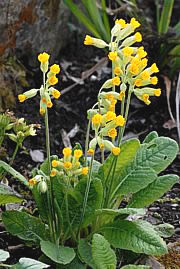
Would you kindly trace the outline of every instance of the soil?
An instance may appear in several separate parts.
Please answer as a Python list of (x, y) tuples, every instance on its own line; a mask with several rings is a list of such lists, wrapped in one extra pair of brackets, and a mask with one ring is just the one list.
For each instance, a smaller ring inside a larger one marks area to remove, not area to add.
[[(59, 100), (53, 101), (54, 105), (49, 111), (49, 117), (51, 144), (51, 154), (55, 154), (60, 155), (64, 145), (62, 138), (62, 129), (68, 134), (77, 124), (80, 130), (70, 140), (73, 147), (77, 141), (84, 147), (87, 122), (86, 112), (96, 101), (98, 91), (104, 81), (110, 77), (110, 65), (106, 65), (102, 73), (96, 71), (81, 84), (75, 86), (70, 90), (63, 94)], [(168, 111), (166, 96), (166, 90), (163, 78), (160, 77), (158, 87), (162, 88), (162, 96), (158, 98), (152, 98), (152, 102), (149, 107), (139, 101), (133, 96), (130, 109), (129, 117), (125, 134), (125, 139), (132, 137), (137, 137), (142, 141), (147, 134), (153, 130), (158, 132), (159, 136), (167, 136), (178, 141), (177, 132), (176, 127), (167, 129), (162, 126), (170, 119)], [(102, 50), (91, 47), (86, 47), (81, 43), (83, 39), (76, 35), (73, 41), (62, 51), (56, 62), (62, 64), (62, 70), (59, 79), (60, 81), (59, 88), (62, 92), (74, 83), (75, 77), (79, 80), (83, 71), (88, 70), (102, 58), (107, 53)], [(14, 163), (14, 168), (21, 172), (28, 178), (30, 177), (32, 168), (39, 166), (39, 163), (33, 161), (30, 155), (26, 153), (32, 150), (41, 150), (45, 155), (45, 140), (43, 119), (39, 113), (39, 98), (34, 98), (21, 104), (17, 100), (17, 105), (14, 111), (16, 117), (24, 117), (28, 123), (41, 123), (41, 129), (36, 137), (30, 137), (26, 139), (24, 145), (28, 151), (20, 150)], [(175, 242), (180, 240), (180, 223), (179, 219), (180, 213), (180, 184), (176, 184), (163, 198), (159, 200), (149, 207), (147, 218), (154, 223), (169, 223), (174, 225), (176, 233), (170, 238), (166, 242)], [(12, 262), (23, 256), (34, 258), (38, 258), (39, 254), (36, 249), (22, 245), (22, 241), (6, 233), (1, 225), (0, 248), (9, 249), (12, 254)], [(30, 85), (34, 88), (39, 88), (42, 82), (41, 75), (38, 69), (27, 74)], [(180, 175), (180, 157), (179, 154), (172, 164), (166, 169), (165, 173), (171, 173)], [(174, 86), (171, 95), (171, 104), (173, 113), (175, 117), (175, 90)], [(7, 146), (11, 156), (14, 149), (14, 143), (9, 141)], [(13, 182), (12, 184), (18, 191), (17, 182)], [(30, 203), (28, 202), (31, 206), (31, 197), (28, 193)], [(15, 249), (11, 246), (20, 246)]]

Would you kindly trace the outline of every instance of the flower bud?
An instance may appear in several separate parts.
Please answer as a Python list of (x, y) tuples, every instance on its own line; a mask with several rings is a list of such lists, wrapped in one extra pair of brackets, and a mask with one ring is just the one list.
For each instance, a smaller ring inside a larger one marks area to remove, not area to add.
[(94, 138), (90, 141), (89, 146), (89, 148), (95, 150), (97, 144), (97, 140), (98, 139)]
[(38, 188), (39, 192), (42, 193), (46, 193), (47, 189), (47, 185), (45, 181), (44, 180), (40, 182), (39, 181)]

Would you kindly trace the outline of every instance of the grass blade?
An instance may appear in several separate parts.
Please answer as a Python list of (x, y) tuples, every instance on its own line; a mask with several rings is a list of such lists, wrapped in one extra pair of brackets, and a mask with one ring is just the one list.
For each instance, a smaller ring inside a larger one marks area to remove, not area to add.
[(103, 13), (103, 20), (107, 35), (108, 35), (109, 41), (110, 39), (110, 33), (111, 35), (109, 20), (108, 16), (106, 12), (106, 1), (105, 0), (101, 0), (101, 4)]
[(158, 33), (163, 34), (167, 33), (168, 31), (169, 26), (172, 13), (172, 11), (174, 4), (174, 0), (164, 0), (163, 10), (162, 11), (161, 15), (160, 22), (158, 30)]

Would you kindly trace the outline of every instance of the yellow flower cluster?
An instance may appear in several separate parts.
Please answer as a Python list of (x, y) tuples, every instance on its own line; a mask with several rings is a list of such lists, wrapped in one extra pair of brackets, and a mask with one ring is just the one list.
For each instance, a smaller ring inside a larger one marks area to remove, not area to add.
[(44, 73), (43, 77), (45, 77), (45, 81), (43, 83), (42, 87), (39, 89), (34, 89), (27, 91), (22, 94), (18, 95), (18, 98), (20, 102), (24, 102), (25, 100), (33, 97), (36, 96), (37, 92), (39, 91), (41, 96), (40, 105), (40, 114), (43, 115), (45, 114), (46, 108), (50, 108), (54, 105), (53, 104), (51, 100), (51, 96), (52, 96), (56, 99), (58, 99), (61, 95), (60, 91), (59, 91), (51, 86), (53, 86), (58, 83), (58, 78), (55, 76), (60, 73), (60, 69), (59, 65), (55, 64), (53, 64), (49, 69), (49, 61), (50, 55), (45, 52), (42, 53), (38, 55), (38, 59), (41, 64), (40, 68), (43, 73)]
[(53, 177), (57, 175), (60, 175), (62, 178), (68, 176), (72, 181), (77, 182), (78, 178), (78, 176), (84, 175), (85, 177), (88, 173), (88, 167), (83, 167), (81, 164), (80, 159), (83, 155), (83, 153), (81, 149), (77, 149), (73, 150), (71, 148), (67, 147), (63, 149), (63, 158), (56, 160), (55, 159), (51, 161), (52, 168), (50, 176)]

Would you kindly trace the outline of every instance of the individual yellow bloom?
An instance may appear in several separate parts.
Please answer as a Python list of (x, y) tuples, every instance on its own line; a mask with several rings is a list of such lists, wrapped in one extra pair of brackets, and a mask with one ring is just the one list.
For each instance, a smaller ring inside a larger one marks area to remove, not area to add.
[(122, 51), (125, 57), (127, 57), (131, 56), (131, 55), (133, 52), (134, 51), (133, 48), (130, 47), (126, 47), (122, 49)]
[(79, 159), (83, 154), (82, 150), (78, 149), (74, 150), (74, 157), (77, 159)]
[(106, 95), (106, 99), (108, 99), (110, 101), (114, 100), (114, 98), (113, 94), (110, 94), (110, 93)]
[(117, 52), (109, 52), (108, 57), (111, 61), (115, 61), (116, 60), (118, 55), (117, 56)]
[(159, 88), (154, 90), (154, 95), (158, 97), (161, 95), (161, 89)]
[(140, 79), (136, 79), (134, 84), (136, 84), (134, 85), (138, 87), (142, 86), (142, 80)]
[(118, 156), (120, 153), (120, 148), (119, 147), (116, 147), (112, 148), (112, 151), (113, 155)]
[(150, 77), (152, 78), (150, 79), (152, 84), (155, 85), (158, 83), (158, 79), (155, 75), (154, 77)]
[(132, 57), (131, 64), (131, 65), (135, 65), (139, 66), (141, 62), (139, 58), (137, 57)]
[(18, 98), (20, 102), (24, 102), (27, 98), (24, 94), (20, 94), (19, 96), (18, 94)]
[(82, 169), (82, 173), (83, 175), (87, 175), (88, 173), (88, 167), (83, 167)]
[(40, 111), (39, 111), (41, 115), (44, 115), (45, 113), (45, 109), (44, 108), (40, 108)]
[(123, 91), (121, 91), (119, 96), (119, 100), (122, 101), (125, 96), (125, 92)]
[(131, 18), (130, 25), (135, 29), (139, 27), (141, 25), (135, 18)]
[(119, 67), (115, 67), (114, 70), (114, 74), (118, 76), (123, 73), (121, 68)]
[(44, 52), (44, 53), (39, 54), (38, 56), (38, 60), (43, 64), (45, 64), (49, 59), (50, 55)]
[(64, 162), (64, 168), (68, 170), (72, 168), (72, 163), (70, 162)]
[(121, 81), (120, 82), (120, 78), (117, 76), (112, 79), (112, 84), (116, 86), (119, 86)]
[(93, 125), (99, 125), (102, 121), (102, 115), (101, 115), (99, 113), (95, 114), (92, 118), (92, 121)]
[(52, 177), (56, 176), (57, 172), (57, 170), (56, 169), (52, 169), (50, 175), (50, 177)]
[(143, 71), (140, 76), (142, 76), (140, 77), (144, 80), (149, 80), (150, 76), (150, 75), (148, 71)]
[(139, 73), (139, 69), (137, 65), (133, 64), (131, 64), (129, 68), (130, 73), (134, 75), (137, 75)]
[(134, 37), (136, 42), (141, 42), (142, 41), (142, 37), (141, 33), (137, 32), (138, 33), (135, 33)]
[(60, 70), (60, 69), (59, 65), (55, 64), (50, 67), (50, 72), (54, 74), (59, 74)]
[(137, 53), (138, 57), (143, 58), (147, 56), (147, 52), (145, 50), (144, 52), (144, 47), (142, 46), (138, 48)]
[(122, 126), (120, 127), (124, 126), (125, 122), (125, 120), (123, 116), (121, 115), (120, 115), (116, 117), (115, 122), (117, 126)]
[(151, 65), (153, 66), (150, 67), (150, 71), (153, 73), (158, 73), (159, 71), (159, 70), (156, 64), (155, 63)]
[(115, 128), (113, 128), (108, 131), (108, 136), (112, 138), (115, 138), (117, 136), (117, 132)]
[(51, 76), (50, 78), (49, 76), (48, 82), (50, 85), (54, 85), (58, 83), (58, 78), (55, 76)]
[(148, 60), (149, 59), (145, 58), (141, 60), (140, 64), (142, 68), (145, 68), (147, 65)]
[(93, 155), (94, 153), (94, 149), (90, 148), (87, 153), (90, 155)]
[(53, 105), (54, 104), (50, 101), (48, 101), (46, 105), (47, 105), (48, 108), (51, 108)]
[(56, 99), (58, 99), (61, 95), (61, 94), (58, 90), (54, 89), (53, 88), (52, 93), (53, 97)]
[(30, 179), (28, 180), (30, 181), (28, 181), (30, 185), (35, 186), (33, 185), (37, 184), (37, 180), (34, 178)]
[(86, 36), (84, 42), (85, 45), (92, 45), (93, 44), (93, 40), (91, 36), (87, 35)]
[(58, 166), (59, 165), (59, 161), (55, 160), (52, 160), (51, 165), (52, 163), (52, 167), (54, 167), (54, 168)]
[(111, 121), (115, 119), (116, 118), (116, 114), (114, 112), (110, 111), (108, 111), (105, 116), (106, 116), (106, 121)]
[(149, 99), (149, 95), (147, 94), (143, 94), (143, 97), (142, 95), (144, 103), (148, 105), (151, 103)]
[(67, 147), (63, 149), (63, 155), (66, 157), (70, 156), (72, 153), (72, 152), (71, 148)]
[(126, 20), (120, 19), (118, 20), (117, 18), (115, 22), (116, 24), (120, 24), (122, 28), (125, 28), (127, 25), (125, 21)]

